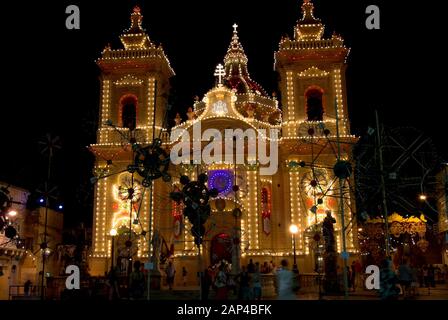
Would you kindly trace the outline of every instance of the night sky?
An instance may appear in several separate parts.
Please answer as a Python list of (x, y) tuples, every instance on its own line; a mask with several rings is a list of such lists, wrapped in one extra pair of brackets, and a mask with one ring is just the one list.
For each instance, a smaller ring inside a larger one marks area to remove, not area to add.
[[(40, 154), (38, 142), (48, 132), (61, 137), (62, 149), (55, 153), (52, 180), (59, 190), (59, 200), (64, 203), (66, 227), (82, 221), (91, 224), (93, 198), (89, 179), (92, 175), (93, 158), (85, 147), (94, 142), (99, 102), (99, 71), (94, 61), (108, 42), (115, 48), (121, 47), (118, 37), (129, 25), (129, 16), (135, 3), (141, 6), (144, 18), (143, 25), (153, 42), (162, 44), (177, 75), (175, 79), (175, 110), (184, 115), (196, 95), (203, 96), (214, 84), (213, 72), (216, 65), (222, 62), (232, 35), (232, 23), (239, 24), (239, 36), (248, 57), (250, 76), (269, 92), (277, 91), (276, 76), (273, 71), (273, 56), (281, 36), (287, 33), (292, 37), (295, 23), (301, 16), (300, 10), (301, 0), (258, 1), (253, 0), (201, 1), (146, 1), (66, 0), (62, 1), (26, 1), (2, 3), (2, 48), (3, 52), (2, 89), (0, 180), (34, 190), (46, 180), (46, 158)], [(365, 0), (314, 0), (316, 16), (326, 24), (326, 35), (330, 36), (334, 30), (344, 37), (346, 45), (352, 48), (347, 73), (348, 102), (353, 134), (362, 135), (373, 119), (373, 109), (379, 109), (381, 118), (389, 126), (414, 126), (424, 131), (433, 138), (442, 157), (447, 158), (444, 133), (446, 126), (444, 93), (446, 66), (446, 54), (441, 46), (445, 39), (439, 24), (445, 20), (437, 2), (422, 2)], [(79, 5), (81, 13), (81, 30), (67, 30), (65, 26), (65, 7), (71, 4)], [(372, 3), (381, 8), (381, 30), (367, 30), (365, 26), (365, 8)]]

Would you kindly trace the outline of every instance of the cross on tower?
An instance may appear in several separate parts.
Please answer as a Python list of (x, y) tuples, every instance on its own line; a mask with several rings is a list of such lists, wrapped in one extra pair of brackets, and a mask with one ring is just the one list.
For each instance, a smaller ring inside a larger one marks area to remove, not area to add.
[(225, 75), (225, 71), (223, 66), (221, 65), (223, 64), (218, 64), (215, 70), (214, 76), (217, 76), (218, 78), (218, 84), (222, 85), (222, 79)]
[(234, 23), (232, 27), (234, 28), (234, 33), (237, 33), (237, 30), (238, 26), (235, 22), (235, 25)]

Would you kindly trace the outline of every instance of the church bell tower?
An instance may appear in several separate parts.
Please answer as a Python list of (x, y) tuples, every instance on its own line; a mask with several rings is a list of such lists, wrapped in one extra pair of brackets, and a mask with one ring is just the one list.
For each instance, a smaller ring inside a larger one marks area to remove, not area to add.
[[(130, 17), (131, 26), (121, 34), (120, 38), (123, 48), (113, 50), (110, 45), (106, 46), (97, 62), (101, 72), (100, 110), (96, 144), (89, 146), (96, 158), (95, 171), (97, 178), (94, 199), (93, 249), (90, 265), (92, 275), (102, 274), (110, 268), (113, 248), (111, 235), (130, 234), (129, 238), (131, 242), (135, 242), (135, 252), (130, 252), (131, 256), (148, 257), (148, 245), (144, 238), (137, 236), (148, 229), (149, 221), (148, 213), (151, 203), (149, 194), (142, 191), (141, 181), (126, 171), (127, 167), (133, 160), (132, 144), (148, 145), (152, 143), (153, 137), (157, 137), (162, 129), (169, 90), (169, 79), (175, 74), (161, 46), (152, 42), (142, 26), (143, 17), (139, 7), (135, 7)], [(144, 196), (138, 217), (136, 205)], [(123, 172), (118, 175), (107, 175), (116, 172)]]
[[(289, 192), (284, 192), (283, 201), (290, 223), (298, 227), (297, 244), (300, 264), (307, 270), (316, 270), (319, 259), (314, 246), (317, 242), (312, 236), (329, 211), (336, 220), (335, 230), (338, 252), (342, 251), (345, 237), (348, 251), (354, 252), (354, 232), (346, 232), (342, 238), (342, 230), (346, 230), (341, 224), (352, 220), (350, 194), (346, 181), (343, 189), (335, 188), (338, 184), (333, 168), (338, 157), (342, 159), (349, 159), (351, 155), (351, 146), (357, 140), (350, 133), (347, 105), (345, 71), (349, 50), (344, 44), (343, 38), (335, 33), (330, 37), (325, 37), (325, 26), (314, 14), (314, 5), (311, 0), (303, 0), (301, 8), (302, 16), (295, 25), (293, 38), (286, 36), (281, 39), (278, 50), (275, 54), (275, 69), (278, 73), (283, 114), (281, 154), (284, 164), (281, 169), (288, 184)], [(340, 193), (342, 193), (346, 203), (341, 204)], [(314, 255), (314, 259), (305, 259), (309, 255)], [(313, 260), (316, 264), (308, 264)]]

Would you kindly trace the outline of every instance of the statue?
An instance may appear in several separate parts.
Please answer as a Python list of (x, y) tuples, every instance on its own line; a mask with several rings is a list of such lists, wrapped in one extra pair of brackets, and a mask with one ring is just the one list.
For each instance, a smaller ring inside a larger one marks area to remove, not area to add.
[(162, 243), (162, 239), (160, 235), (158, 230), (156, 229), (153, 234), (151, 242), (152, 248), (152, 254), (150, 259), (150, 263), (152, 263), (152, 269), (148, 271), (151, 277), (147, 279), (150, 280), (150, 289), (160, 290), (161, 286), (161, 273), (159, 267), (159, 262), (161, 250)]
[(177, 126), (181, 124), (182, 120), (182, 119), (179, 113), (176, 113), (176, 117), (174, 119), (176, 127)]
[(322, 227), (322, 231), (325, 243), (325, 248), (326, 252), (335, 252), (335, 248), (334, 225), (337, 221), (332, 217), (330, 209), (326, 211), (326, 216), (323, 222)]
[(162, 242), (161, 238), (159, 234), (158, 230), (155, 230), (153, 234), (152, 240), (151, 242), (152, 248), (152, 252), (151, 261), (153, 264), (153, 270), (159, 270), (159, 265), (158, 267), (160, 255)]
[(327, 294), (334, 294), (340, 292), (338, 281), (337, 268), (337, 253), (335, 243), (334, 229), (334, 225), (337, 221), (332, 217), (330, 209), (326, 211), (326, 216), (322, 224), (322, 232), (325, 244), (324, 263), (324, 270), (325, 274), (324, 283), (324, 289)]
[(191, 121), (195, 119), (195, 111), (194, 113), (193, 108), (189, 107), (187, 113), (188, 120)]
[(255, 110), (253, 106), (252, 105), (248, 105), (246, 109), (246, 112), (248, 116), (248, 118), (254, 118)]
[(267, 113), (263, 113), (262, 116), (262, 121), (265, 122), (269, 122), (269, 114)]

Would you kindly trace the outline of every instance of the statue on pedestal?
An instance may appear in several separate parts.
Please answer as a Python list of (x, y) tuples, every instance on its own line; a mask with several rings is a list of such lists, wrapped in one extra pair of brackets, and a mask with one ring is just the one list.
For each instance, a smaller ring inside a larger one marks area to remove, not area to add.
[(337, 221), (332, 217), (330, 209), (326, 211), (327, 215), (324, 220), (322, 224), (322, 232), (324, 240), (325, 245), (324, 262), (324, 270), (325, 274), (324, 283), (324, 289), (327, 294), (336, 293), (340, 292), (338, 281), (337, 268), (337, 253), (335, 243), (334, 229), (334, 225)]
[(152, 254), (150, 259), (150, 263), (152, 263), (152, 269), (148, 271), (150, 273), (151, 281), (151, 289), (154, 289), (159, 290), (161, 287), (161, 274), (159, 266), (160, 253), (161, 253), (162, 240), (158, 230), (155, 230), (153, 234), (152, 241), (151, 240), (152, 250)]
[(194, 113), (193, 108), (189, 107), (187, 112), (187, 116), (189, 121), (193, 121), (195, 118), (195, 111)]
[(176, 117), (174, 119), (175, 125), (177, 126), (181, 124), (182, 120), (182, 119), (179, 113), (176, 113)]
[(249, 105), (246, 107), (246, 111), (248, 118), (254, 118), (255, 110), (255, 109), (253, 105)]

